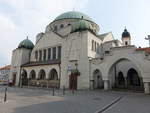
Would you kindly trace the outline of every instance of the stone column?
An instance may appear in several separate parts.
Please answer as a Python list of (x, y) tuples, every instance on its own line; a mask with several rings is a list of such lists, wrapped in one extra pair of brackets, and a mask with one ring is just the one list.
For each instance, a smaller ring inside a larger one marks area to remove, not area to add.
[(58, 59), (58, 46), (56, 46), (56, 59)]
[(39, 51), (37, 51), (37, 57), (36, 61), (39, 61)]
[(53, 48), (51, 48), (51, 56), (50, 60), (54, 59), (53, 58)]
[(109, 80), (104, 80), (104, 90), (109, 90), (110, 87)]
[(150, 94), (150, 86), (149, 82), (144, 82), (144, 93), (146, 94)]
[(48, 49), (46, 49), (46, 62), (48, 59)]
[(128, 77), (124, 77), (125, 81), (125, 88), (127, 88), (128, 87), (127, 78)]

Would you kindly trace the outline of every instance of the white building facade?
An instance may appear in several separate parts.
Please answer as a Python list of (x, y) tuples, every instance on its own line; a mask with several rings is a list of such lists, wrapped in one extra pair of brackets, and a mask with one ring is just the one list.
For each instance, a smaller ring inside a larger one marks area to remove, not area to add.
[(137, 48), (131, 44), (131, 37), (129, 33), (126, 28), (122, 34), (122, 42), (118, 40), (114, 39), (113, 35), (111, 32), (103, 34), (99, 34), (99, 27), (91, 18), (84, 14), (76, 11), (71, 11), (60, 15), (52, 22), (47, 26), (45, 32), (37, 34), (35, 46), (29, 39), (23, 40), (19, 45), (17, 49), (14, 50), (12, 54), (11, 67), (11, 78), (15, 86), (16, 85), (38, 86), (41, 87), (52, 87), (61, 88), (65, 87), (71, 89), (89, 89), (104, 88), (105, 90), (109, 90), (113, 88), (118, 88), (132, 90), (138, 90), (143, 91), (146, 93), (150, 93), (150, 48)]

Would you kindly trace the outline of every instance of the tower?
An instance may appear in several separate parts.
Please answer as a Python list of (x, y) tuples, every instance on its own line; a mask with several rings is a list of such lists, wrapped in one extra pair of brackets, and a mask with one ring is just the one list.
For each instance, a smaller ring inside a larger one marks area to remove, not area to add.
[(20, 43), (18, 47), (19, 48), (17, 48), (14, 50), (13, 50), (11, 62), (11, 65), (10, 78), (8, 79), (12, 80), (12, 84), (15, 85), (19, 85), (21, 72), (21, 66), (24, 64), (29, 62), (30, 60), (30, 56), (31, 52), (34, 47), (34, 45), (28, 38), (27, 36), (27, 39), (26, 39), (21, 42)]
[(123, 46), (126, 46), (131, 45), (131, 39), (130, 34), (125, 27), (123, 34), (122, 32), (122, 40)]

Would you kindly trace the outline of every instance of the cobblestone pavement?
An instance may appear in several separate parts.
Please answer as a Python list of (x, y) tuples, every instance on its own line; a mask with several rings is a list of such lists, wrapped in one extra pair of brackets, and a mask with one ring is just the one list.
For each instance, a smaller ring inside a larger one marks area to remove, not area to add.
[(55, 90), (55, 96), (52, 96), (53, 93), (51, 89), (27, 88), (17, 88), (13, 87), (13, 88), (8, 87), (7, 97), (7, 101), (5, 103), (3, 102), (4, 98), (4, 87), (0, 86), (0, 113), (150, 113), (150, 95), (146, 95), (142, 93), (117, 92), (113, 91), (106, 92), (102, 90), (97, 90), (91, 91), (85, 90), (75, 91), (74, 94), (70, 91), (65, 91), (65, 95), (64, 96), (62, 90)]

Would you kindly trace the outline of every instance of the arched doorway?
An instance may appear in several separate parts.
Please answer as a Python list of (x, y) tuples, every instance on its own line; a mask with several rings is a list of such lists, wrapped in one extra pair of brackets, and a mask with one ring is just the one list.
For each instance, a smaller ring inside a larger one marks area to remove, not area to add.
[(93, 72), (93, 87), (94, 89), (98, 89), (103, 88), (103, 83), (102, 76), (101, 72), (97, 69)]
[(117, 80), (117, 87), (120, 88), (125, 88), (125, 79), (122, 72), (121, 71), (118, 73)]
[(45, 80), (46, 78), (46, 74), (44, 70), (43, 69), (41, 70), (40, 71), (38, 75), (38, 79), (41, 80)]
[[(141, 75), (139, 75), (140, 73), (140, 69), (133, 62), (126, 58), (121, 58), (123, 59), (119, 59), (111, 65), (108, 72), (109, 76), (109, 80), (111, 87), (111, 88), (115, 88), (119, 89), (118, 88), (137, 91), (140, 89), (142, 92), (143, 90), (143, 84), (142, 86), (143, 82), (142, 80), (139, 76)], [(134, 68), (136, 69), (133, 69)]]
[(53, 69), (50, 70), (49, 74), (48, 87), (51, 87), (54, 88), (52, 87), (59, 88), (59, 80), (57, 70), (53, 68)]
[(29, 85), (34, 86), (36, 86), (36, 79), (35, 81), (36, 77), (36, 73), (33, 69), (30, 73), (29, 77), (30, 81), (29, 79)]
[(33, 69), (30, 73), (30, 78), (31, 80), (35, 80), (36, 78), (36, 74), (34, 70)]
[(134, 69), (132, 68), (128, 70), (127, 77), (127, 87), (130, 89), (140, 90), (141, 89), (143, 85), (142, 84), (142, 80), (139, 76), (137, 71)]
[(22, 77), (22, 84), (23, 86), (27, 86), (28, 84), (27, 71), (25, 70), (24, 69), (21, 75)]
[(52, 69), (50, 72), (49, 77), (50, 80), (58, 80), (58, 75), (56, 69)]

